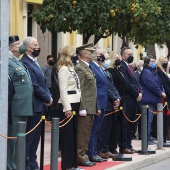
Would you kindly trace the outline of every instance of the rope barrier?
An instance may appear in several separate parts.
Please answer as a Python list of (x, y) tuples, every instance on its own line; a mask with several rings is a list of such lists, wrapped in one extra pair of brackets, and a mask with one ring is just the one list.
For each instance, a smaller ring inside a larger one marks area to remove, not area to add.
[(122, 111), (122, 112), (125, 117), (129, 122), (134, 123), (139, 120), (139, 119), (141, 116), (141, 114), (135, 114), (139, 116), (138, 117), (136, 120), (132, 121), (127, 117), (123, 110)]
[(115, 113), (119, 111), (120, 110), (116, 110), (114, 111), (106, 114), (103, 116), (108, 116)]
[[(67, 122), (60, 126), (58, 127), (60, 128), (64, 126), (68, 123), (70, 122), (73, 117), (73, 115), (72, 115), (68, 117), (66, 117), (68, 120)], [(70, 119), (68, 119), (68, 118), (69, 118)], [(63, 120), (62, 121), (63, 123)]]
[[(153, 111), (150, 109), (149, 108), (148, 104), (147, 106), (146, 104), (146, 109), (147, 107), (149, 111), (155, 115), (159, 114), (158, 113), (158, 111)], [(169, 105), (167, 104), (169, 103), (165, 102), (163, 108), (163, 109), (167, 106)]]

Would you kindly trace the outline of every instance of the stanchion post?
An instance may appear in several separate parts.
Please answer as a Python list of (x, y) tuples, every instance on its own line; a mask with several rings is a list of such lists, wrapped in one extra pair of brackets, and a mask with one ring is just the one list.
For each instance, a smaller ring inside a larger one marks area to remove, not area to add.
[(157, 106), (157, 112), (158, 110), (157, 119), (157, 148), (159, 149), (163, 149), (163, 104), (162, 103), (158, 103)]
[(26, 122), (19, 121), (17, 125), (17, 148), (16, 152), (17, 158), (17, 170), (25, 170), (25, 136)]
[(41, 170), (45, 169), (43, 168), (44, 164), (44, 143), (45, 129), (45, 116), (42, 116), (42, 122), (40, 126), (41, 126), (41, 143), (40, 158), (40, 170)]
[(132, 161), (132, 157), (128, 156), (125, 156), (123, 153), (123, 127), (124, 129), (123, 125), (124, 127), (123, 120), (123, 107), (120, 107), (120, 115), (121, 113), (120, 117), (121, 121), (120, 122), (120, 128), (121, 126), (120, 135), (121, 139), (120, 140), (120, 153), (111, 159), (114, 161)]
[(147, 136), (147, 110), (148, 106), (141, 106), (141, 139), (142, 139), (141, 141), (142, 147), (140, 152), (139, 150), (139, 154), (148, 154), (148, 146), (147, 141), (148, 143)]
[(168, 104), (169, 103), (165, 102), (165, 108), (164, 109), (165, 113), (163, 115), (163, 121), (164, 119), (163, 123), (163, 127), (164, 131), (163, 132), (164, 136), (163, 147), (170, 147), (170, 142), (167, 141), (167, 135), (166, 137), (167, 133), (167, 121), (168, 117), (167, 113), (168, 109)]
[(58, 151), (59, 143), (58, 145), (59, 141), (59, 118), (52, 118), (52, 122), (51, 137), (51, 151), (50, 170), (58, 170)]

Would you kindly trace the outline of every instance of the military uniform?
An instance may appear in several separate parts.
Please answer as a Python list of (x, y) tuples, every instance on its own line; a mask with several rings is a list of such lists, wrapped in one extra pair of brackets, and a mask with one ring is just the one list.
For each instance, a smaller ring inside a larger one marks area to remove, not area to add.
[[(33, 116), (34, 114), (33, 94), (33, 89), (32, 84), (29, 73), (26, 66), (22, 64), (22, 63), (17, 57), (13, 56), (9, 61), (9, 75), (13, 84), (14, 88), (14, 94), (11, 103), (11, 111), (12, 121), (9, 127), (9, 136), (16, 136), (17, 134), (17, 122), (20, 121), (27, 121), (27, 116)], [(16, 156), (15, 152), (16, 148), (16, 140), (9, 140), (8, 143), (7, 163), (7, 169), (10, 170), (16, 170)]]

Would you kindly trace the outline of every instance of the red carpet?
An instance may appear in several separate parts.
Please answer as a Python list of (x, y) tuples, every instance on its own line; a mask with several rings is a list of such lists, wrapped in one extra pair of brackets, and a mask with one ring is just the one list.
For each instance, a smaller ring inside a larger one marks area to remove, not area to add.
[[(108, 161), (100, 163), (96, 163), (96, 165), (91, 167), (83, 167), (79, 166), (79, 168), (81, 168), (85, 170), (104, 170), (108, 168), (110, 168), (117, 165), (124, 163), (122, 162)], [(44, 170), (50, 170), (50, 164), (44, 166)], [(59, 162), (58, 165), (58, 170), (61, 170), (61, 162)]]

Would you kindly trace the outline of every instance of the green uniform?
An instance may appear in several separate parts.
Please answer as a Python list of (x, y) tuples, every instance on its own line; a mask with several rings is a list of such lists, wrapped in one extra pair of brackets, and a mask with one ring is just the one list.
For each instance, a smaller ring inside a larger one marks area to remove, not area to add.
[[(17, 136), (17, 122), (20, 121), (27, 121), (27, 116), (33, 116), (34, 114), (34, 100), (33, 96), (34, 94), (31, 80), (28, 69), (27, 68), (17, 57), (13, 56), (9, 61), (9, 76), (10, 76), (13, 83), (14, 89), (14, 93), (11, 104), (12, 122), (10, 126), (9, 127), (9, 136)], [(15, 152), (16, 146), (16, 140), (8, 140), (8, 144), (7, 163), (7, 169), (10, 170), (16, 170), (16, 156)]]

